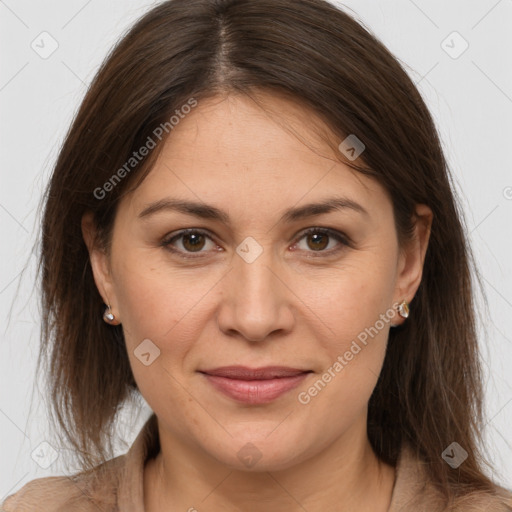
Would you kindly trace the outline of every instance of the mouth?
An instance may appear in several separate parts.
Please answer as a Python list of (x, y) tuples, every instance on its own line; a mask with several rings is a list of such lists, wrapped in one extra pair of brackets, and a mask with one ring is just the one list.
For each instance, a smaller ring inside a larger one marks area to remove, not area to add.
[(271, 402), (298, 386), (312, 371), (295, 368), (276, 366), (251, 369), (243, 366), (230, 366), (199, 371), (216, 390), (236, 401), (248, 404), (263, 404)]

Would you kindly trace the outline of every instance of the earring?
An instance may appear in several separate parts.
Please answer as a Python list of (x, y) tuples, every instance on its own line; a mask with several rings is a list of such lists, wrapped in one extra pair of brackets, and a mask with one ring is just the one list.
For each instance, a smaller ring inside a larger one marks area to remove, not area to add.
[(403, 300), (398, 306), (398, 312), (401, 317), (406, 319), (407, 318), (408, 318), (410, 310), (409, 311), (409, 306), (407, 302), (408, 301)]
[(107, 305), (103, 315), (103, 320), (108, 323), (111, 323), (115, 318), (115, 317), (111, 310), (111, 306), (109, 305)]
[[(398, 314), (403, 318), (408, 318), (410, 310), (407, 301), (403, 300), (397, 307)], [(391, 327), (396, 327), (399, 325), (397, 324), (391, 324)]]

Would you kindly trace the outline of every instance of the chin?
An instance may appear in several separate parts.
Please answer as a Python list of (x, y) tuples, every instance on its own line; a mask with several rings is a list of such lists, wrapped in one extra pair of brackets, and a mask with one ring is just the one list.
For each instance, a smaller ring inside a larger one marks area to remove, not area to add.
[(295, 465), (308, 458), (307, 453), (303, 451), (298, 452), (297, 447), (305, 448), (303, 444), (294, 441), (293, 437), (285, 436), (285, 439), (279, 438), (269, 439), (267, 433), (251, 437), (246, 435), (238, 437), (234, 436), (227, 444), (217, 444), (214, 451), (209, 452), (219, 462), (235, 470), (253, 472), (276, 471), (285, 470)]

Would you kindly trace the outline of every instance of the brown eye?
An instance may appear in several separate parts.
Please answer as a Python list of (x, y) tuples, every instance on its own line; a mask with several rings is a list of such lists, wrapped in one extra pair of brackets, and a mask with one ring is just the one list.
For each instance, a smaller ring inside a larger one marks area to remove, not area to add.
[(205, 243), (205, 238), (202, 234), (196, 233), (186, 234), (182, 236), (183, 242), (182, 241), (183, 246), (186, 250), (191, 252), (200, 251), (204, 247)]
[(161, 243), (165, 248), (184, 257), (191, 254), (197, 254), (197, 257), (201, 256), (205, 256), (208, 251), (219, 249), (208, 234), (196, 229), (187, 229), (171, 236), (166, 237)]
[(324, 233), (315, 233), (313, 234), (308, 234), (307, 239), (308, 247), (314, 250), (321, 250), (325, 249), (328, 245), (329, 241), (329, 236)]
[(293, 247), (305, 252), (314, 253), (321, 253), (317, 256), (329, 255), (341, 250), (345, 247), (350, 247), (349, 239), (343, 234), (335, 230), (324, 228), (311, 228), (301, 234)]

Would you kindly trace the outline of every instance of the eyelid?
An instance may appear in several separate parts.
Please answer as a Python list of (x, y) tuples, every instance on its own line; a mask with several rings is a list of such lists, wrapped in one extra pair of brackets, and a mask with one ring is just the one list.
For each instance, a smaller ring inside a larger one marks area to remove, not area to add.
[[(199, 234), (207, 238), (216, 244), (215, 239), (206, 230), (199, 228), (186, 228), (175, 233), (168, 235), (162, 240), (161, 245), (168, 250), (185, 258), (190, 259), (201, 258), (204, 253), (209, 251), (200, 251), (196, 253), (190, 252), (185, 252), (175, 249), (172, 245), (173, 241), (188, 234)], [(333, 229), (319, 226), (313, 226), (302, 231), (296, 236), (294, 241), (290, 247), (293, 247), (306, 236), (311, 233), (316, 233), (325, 234), (335, 239), (343, 246), (352, 247), (352, 241), (343, 233)], [(312, 257), (318, 257), (330, 255), (338, 252), (342, 249), (340, 247), (322, 251), (305, 251), (312, 254)]]
[[(300, 240), (306, 236), (311, 233), (316, 233), (325, 234), (332, 238), (336, 239), (342, 246), (348, 247), (352, 247), (352, 243), (350, 239), (345, 234), (334, 229), (318, 226), (305, 229), (298, 234), (292, 247), (296, 245)], [(337, 247), (329, 250), (319, 251), (305, 251), (313, 255), (309, 257), (318, 257), (331, 255), (339, 252), (343, 248)]]
[(177, 249), (172, 246), (172, 242), (188, 234), (199, 234), (210, 240), (214, 243), (216, 243), (213, 237), (206, 231), (200, 228), (186, 228), (179, 231), (173, 234), (167, 235), (164, 237), (160, 245), (161, 245), (166, 249), (187, 259), (194, 259), (201, 258), (205, 254), (204, 250), (197, 253), (189, 252), (185, 252)]

